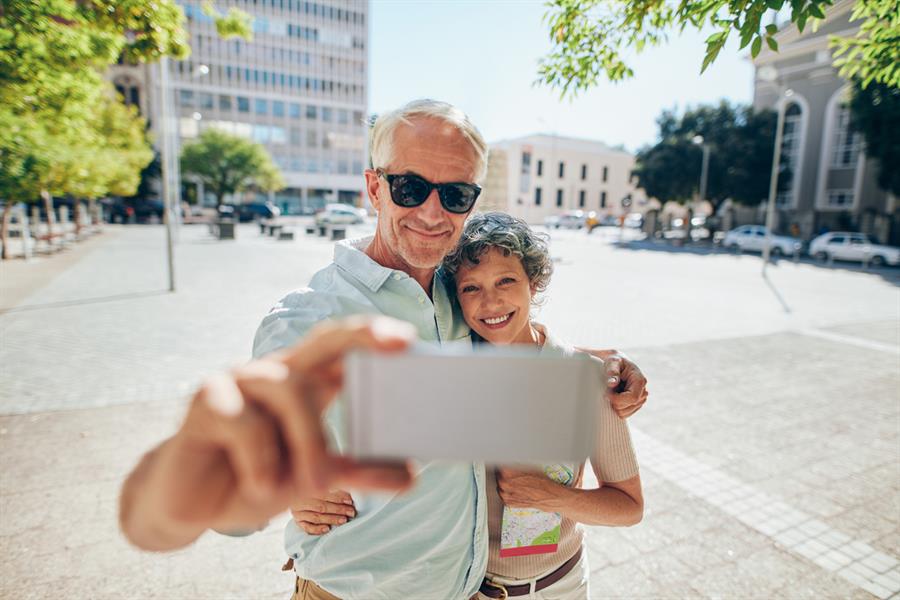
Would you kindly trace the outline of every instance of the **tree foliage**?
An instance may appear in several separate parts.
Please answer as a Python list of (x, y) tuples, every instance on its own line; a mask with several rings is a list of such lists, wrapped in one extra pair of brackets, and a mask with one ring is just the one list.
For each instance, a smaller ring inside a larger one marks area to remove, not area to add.
[(215, 194), (218, 205), (223, 202), (224, 196), (252, 188), (268, 191), (281, 189), (285, 186), (281, 175), (263, 146), (246, 139), (210, 127), (203, 131), (197, 141), (188, 144), (183, 147), (181, 158), (181, 169), (183, 174), (193, 176), (203, 181), (205, 187)]
[(691, 140), (699, 134), (710, 148), (706, 198), (716, 208), (727, 198), (746, 205), (758, 204), (767, 197), (775, 130), (775, 115), (772, 111), (755, 112), (748, 106), (733, 106), (725, 101), (716, 106), (703, 106), (690, 110), (679, 116), (673, 111), (664, 111), (657, 121), (659, 128), (659, 140), (655, 145), (641, 149), (637, 154), (634, 173), (638, 179), (638, 185), (650, 196), (663, 201), (685, 202), (693, 198), (699, 187), (701, 171), (702, 147)]
[[(629, 50), (640, 52), (647, 46), (659, 45), (667, 40), (669, 34), (711, 28), (715, 30), (706, 40), (706, 52), (700, 70), (702, 74), (716, 59), (731, 36), (739, 36), (740, 48), (749, 47), (754, 58), (765, 44), (773, 51), (779, 50), (775, 36), (779, 28), (771, 21), (779, 10), (789, 11), (790, 22), (802, 32), (808, 24), (822, 20), (833, 0), (752, 0), (740, 2), (717, 0), (667, 2), (663, 0), (549, 0), (545, 17), (552, 46), (551, 52), (540, 60), (538, 82), (559, 89), (563, 97), (570, 97), (596, 86), (604, 77), (614, 82), (629, 78), (634, 74), (624, 55)], [(843, 54), (838, 63), (841, 76), (861, 75), (864, 84), (874, 81), (898, 87), (900, 83), (900, 15), (896, 0), (857, 0), (854, 17), (864, 20), (857, 36), (847, 39), (831, 38), (837, 54)]]
[(868, 157), (876, 159), (878, 163), (878, 183), (881, 188), (900, 197), (900, 136), (900, 88), (875, 83), (864, 88), (860, 82), (856, 82), (850, 103), (851, 115), (851, 126), (862, 134), (865, 140), (865, 152)]
[(171, 0), (95, 0), (86, 3), (67, 0), (2, 0), (0, 16), (0, 126), (5, 133), (0, 137), (0, 197), (16, 201), (33, 201), (40, 195), (65, 194), (93, 198), (109, 193), (133, 192), (141, 168), (153, 158), (144, 133), (144, 123), (133, 109), (123, 106), (102, 74), (121, 56), (131, 60), (154, 60), (165, 54), (183, 58), (189, 54), (181, 9)]

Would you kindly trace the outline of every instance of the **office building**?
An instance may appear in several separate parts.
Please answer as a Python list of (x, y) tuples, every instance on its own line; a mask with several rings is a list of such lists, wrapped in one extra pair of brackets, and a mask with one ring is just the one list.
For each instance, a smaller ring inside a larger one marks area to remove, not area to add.
[[(343, 202), (362, 206), (366, 153), (368, 2), (358, 0), (219, 0), (215, 7), (223, 13), (233, 6), (253, 16), (253, 40), (223, 39), (218, 35), (212, 18), (202, 13), (200, 0), (180, 2), (187, 18), (192, 54), (186, 61), (169, 61), (173, 113), (177, 123), (178, 149), (207, 127), (215, 127), (263, 144), (283, 174), (287, 188), (275, 193), (257, 195), (261, 199), (268, 197), (288, 213), (309, 213), (329, 202)], [(159, 65), (116, 65), (108, 76), (127, 102), (137, 104), (148, 119), (159, 143)], [(184, 178), (182, 190), (190, 193), (192, 186), (206, 202), (212, 201), (201, 185)]]
[(488, 174), (485, 184), (484, 197), (479, 206), (480, 210), (503, 210), (532, 224), (542, 224), (546, 217), (574, 210), (593, 211), (600, 217), (611, 215), (617, 217), (633, 211), (641, 211), (647, 204), (646, 194), (634, 186), (631, 174), (634, 166), (634, 156), (624, 150), (611, 148), (602, 142), (554, 135), (536, 134), (491, 144)]

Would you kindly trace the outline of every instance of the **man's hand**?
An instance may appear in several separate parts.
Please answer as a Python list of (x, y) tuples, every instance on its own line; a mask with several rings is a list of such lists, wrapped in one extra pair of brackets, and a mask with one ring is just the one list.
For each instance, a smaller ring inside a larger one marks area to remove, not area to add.
[(564, 486), (552, 481), (540, 471), (509, 468), (497, 468), (497, 475), (498, 492), (505, 505), (514, 508), (534, 508), (548, 512), (556, 512), (560, 506), (564, 504), (564, 497), (570, 490)]
[(636, 364), (622, 354), (615, 350), (594, 350), (578, 348), (578, 350), (589, 354), (603, 361), (606, 372), (608, 389), (607, 393), (611, 406), (620, 418), (626, 418), (632, 415), (642, 407), (648, 398), (647, 380)]
[(411, 485), (411, 474), (407, 465), (395, 463), (360, 463), (328, 453), (320, 416), (343, 384), (343, 356), (354, 348), (393, 353), (407, 348), (416, 335), (412, 326), (389, 318), (358, 318), (319, 324), (299, 345), (208, 380), (194, 396), (179, 432), (143, 458), (123, 487), (120, 505), (120, 523), (130, 542), (147, 550), (166, 550), (188, 545), (208, 528), (226, 531), (252, 531), (288, 507), (295, 498), (322, 496), (335, 487), (399, 490)]
[(294, 503), (291, 508), (292, 516), (296, 524), (308, 534), (313, 535), (321, 535), (330, 531), (333, 526), (341, 525), (356, 516), (356, 513), (352, 497), (348, 492), (341, 490), (335, 490), (320, 498), (307, 499)]

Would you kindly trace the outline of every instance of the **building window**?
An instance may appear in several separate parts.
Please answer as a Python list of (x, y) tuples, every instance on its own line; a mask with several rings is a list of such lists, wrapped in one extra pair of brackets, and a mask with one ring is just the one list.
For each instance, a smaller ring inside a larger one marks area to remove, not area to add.
[(602, 182), (607, 182), (608, 178), (608, 167), (604, 165), (602, 172)]
[(850, 112), (849, 108), (846, 104), (842, 104), (837, 111), (837, 120), (831, 162), (832, 168), (852, 168), (856, 166), (859, 152), (860, 141), (860, 137), (859, 133), (850, 130)]
[(579, 208), (584, 208), (585, 204), (585, 194), (586, 194), (585, 190), (581, 190), (579, 193)]
[(538, 188), (535, 189), (535, 203), (536, 207), (541, 205), (542, 197), (542, 189), (538, 187)]
[(854, 196), (852, 190), (828, 190), (827, 205), (833, 208), (849, 208), (853, 206)]
[(317, 146), (317, 132), (313, 130), (307, 130), (307, 147), (313, 148)]
[(332, 109), (328, 107), (322, 107), (321, 112), (321, 117), (323, 122), (332, 122)]
[(606, 191), (602, 191), (600, 195), (600, 208), (606, 208), (607, 198), (607, 193)]
[(776, 199), (776, 206), (783, 207), (788, 207), (793, 205), (794, 190), (797, 179), (797, 169), (799, 164), (800, 150), (800, 142), (802, 115), (802, 110), (797, 103), (790, 103), (785, 112), (780, 162), (780, 168)]
[(558, 173), (558, 177), (563, 179), (564, 175), (564, 162), (560, 161), (559, 164)]
[(584, 164), (581, 167), (581, 180), (586, 180), (587, 178), (587, 166), (588, 165)]
[(273, 116), (280, 117), (284, 117), (284, 103), (281, 101), (272, 101)]
[(306, 105), (306, 118), (314, 121), (317, 117), (317, 107), (313, 105)]
[(543, 161), (538, 159), (537, 164), (537, 176), (542, 176), (543, 170)]
[(295, 103), (291, 103), (289, 106), (289, 114), (291, 118), (295, 119), (299, 119), (301, 115), (301, 109), (299, 104)]
[(528, 174), (530, 171), (531, 160), (531, 156), (530, 152), (523, 152), (521, 160), (521, 174)]
[(237, 106), (239, 112), (248, 113), (250, 109), (250, 105), (248, 97), (242, 97), (238, 96), (237, 99)]
[(180, 90), (179, 95), (179, 106), (192, 107), (194, 106), (194, 101), (193, 92), (189, 90)]
[(561, 189), (557, 189), (556, 200), (556, 206), (558, 207), (562, 207), (563, 203), (563, 190)]
[(230, 96), (224, 95), (219, 95), (219, 109), (222, 111), (232, 111), (232, 101)]
[[(338, 118), (337, 120), (338, 124), (344, 125), (348, 124), (349, 120), (349, 111), (343, 109), (339, 109), (337, 113)], [(339, 171), (340, 173), (340, 168)]]
[(198, 93), (198, 99), (199, 107), (202, 109), (212, 109), (214, 105), (214, 98), (212, 94), (204, 93)]
[(259, 99), (259, 98), (255, 100), (255, 113), (259, 115), (266, 115), (268, 112), (268, 101), (264, 99)]

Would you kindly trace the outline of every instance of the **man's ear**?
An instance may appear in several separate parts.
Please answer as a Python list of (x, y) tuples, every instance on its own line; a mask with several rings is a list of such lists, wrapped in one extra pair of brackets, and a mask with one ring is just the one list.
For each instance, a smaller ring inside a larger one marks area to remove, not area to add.
[(366, 188), (369, 200), (377, 214), (380, 211), (380, 199), (378, 194), (380, 187), (380, 179), (377, 173), (374, 169), (366, 169), (365, 173), (366, 183)]

